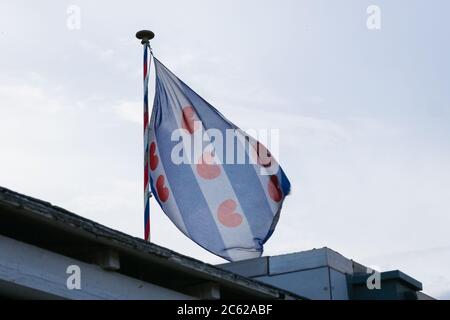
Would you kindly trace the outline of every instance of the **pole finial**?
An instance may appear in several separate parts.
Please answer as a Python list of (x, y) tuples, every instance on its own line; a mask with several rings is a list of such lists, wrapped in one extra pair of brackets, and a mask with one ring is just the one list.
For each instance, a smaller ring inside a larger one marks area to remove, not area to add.
[(148, 30), (141, 30), (136, 33), (136, 38), (142, 41), (140, 42), (143, 44), (149, 43), (150, 40), (154, 38), (155, 34), (152, 31)]

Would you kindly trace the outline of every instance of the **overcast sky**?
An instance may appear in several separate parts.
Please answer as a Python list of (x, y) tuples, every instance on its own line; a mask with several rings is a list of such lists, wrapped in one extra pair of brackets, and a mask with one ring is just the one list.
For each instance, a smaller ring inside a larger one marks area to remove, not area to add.
[[(447, 0), (421, 1), (310, 0), (276, 1), (127, 1), (120, 4), (110, 1), (33, 1), (1, 0), (0, 8), (0, 185), (53, 203), (90, 219), (138, 237), (143, 236), (142, 165), (142, 46), (133, 36), (138, 29), (150, 28), (157, 34), (152, 44), (156, 56), (177, 75), (241, 128), (279, 128), (281, 143), (279, 161), (292, 183), (292, 195), (287, 198), (277, 229), (265, 247), (265, 255), (274, 255), (328, 246), (347, 257), (381, 270), (399, 269), (423, 282), (426, 292), (439, 298), (450, 298), (450, 124), (450, 56), (448, 15), (450, 4)], [(202, 249), (179, 232), (153, 201), (151, 212), (153, 242), (209, 263), (224, 262)], [(378, 5), (381, 10), (381, 30), (369, 30), (366, 25), (368, 5)], [(80, 9), (80, 29), (73, 28), (73, 8)]]

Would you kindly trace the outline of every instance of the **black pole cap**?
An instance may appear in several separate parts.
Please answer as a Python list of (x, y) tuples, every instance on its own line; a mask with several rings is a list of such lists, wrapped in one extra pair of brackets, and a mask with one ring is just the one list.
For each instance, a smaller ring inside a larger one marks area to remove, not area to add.
[(153, 39), (155, 35), (152, 31), (148, 30), (141, 30), (136, 33), (136, 38), (143, 41), (140, 42), (143, 44), (150, 42), (148, 41), (152, 39)]

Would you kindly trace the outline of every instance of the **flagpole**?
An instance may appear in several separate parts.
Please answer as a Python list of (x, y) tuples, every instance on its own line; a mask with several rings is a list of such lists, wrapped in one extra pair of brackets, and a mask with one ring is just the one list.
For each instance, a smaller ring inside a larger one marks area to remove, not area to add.
[(136, 33), (136, 38), (138, 38), (143, 46), (144, 50), (143, 78), (144, 86), (143, 120), (144, 150), (144, 238), (146, 241), (150, 241), (150, 200), (151, 194), (149, 182), (149, 139), (148, 124), (149, 118), (148, 95), (148, 89), (149, 75), (151, 59), (148, 58), (149, 48), (151, 54), (150, 40), (154, 38), (154, 32), (147, 30), (141, 30)]

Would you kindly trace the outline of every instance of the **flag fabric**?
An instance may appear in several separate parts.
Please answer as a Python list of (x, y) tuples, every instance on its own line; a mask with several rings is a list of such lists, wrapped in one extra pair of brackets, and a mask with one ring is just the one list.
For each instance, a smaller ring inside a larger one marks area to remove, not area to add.
[[(290, 184), (282, 169), (264, 146), (229, 121), (212, 106), (179, 79), (158, 60), (154, 58), (156, 77), (155, 99), (149, 126), (149, 170), (152, 193), (164, 212), (182, 233), (207, 250), (229, 261), (235, 261), (260, 257), (263, 251), (263, 245), (271, 236), (278, 221), (283, 201), (290, 191)], [(235, 133), (234, 145), (228, 146), (219, 136), (225, 139), (230, 131)], [(235, 158), (243, 149), (246, 161), (238, 164)], [(197, 145), (192, 148), (201, 136), (200, 153)], [(267, 155), (262, 162), (260, 155), (263, 151)], [(174, 132), (183, 133), (182, 137)], [(179, 157), (187, 161), (180, 162)]]

